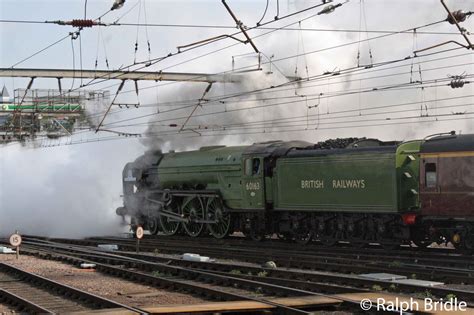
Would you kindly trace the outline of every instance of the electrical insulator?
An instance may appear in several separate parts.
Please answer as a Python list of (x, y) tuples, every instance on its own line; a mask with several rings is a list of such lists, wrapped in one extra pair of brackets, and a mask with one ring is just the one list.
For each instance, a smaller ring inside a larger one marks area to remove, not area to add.
[(115, 0), (115, 3), (114, 1), (112, 8), (111, 6), (111, 11), (114, 10), (121, 8), (124, 5), (125, 1), (126, 0)]
[(452, 17), (454, 17), (457, 22), (464, 22), (466, 19), (468, 15), (468, 13), (461, 10), (456, 11), (452, 12), (451, 11), (451, 15), (448, 15), (447, 21), (451, 24), (455, 24), (455, 22)]
[(323, 14), (328, 14), (334, 12), (336, 8), (334, 5), (330, 5), (323, 8), (324, 9), (319, 12), (318, 11), (318, 15)]
[(71, 26), (78, 27), (83, 27), (81, 28), (87, 27), (91, 27), (96, 24), (93, 20), (89, 19), (86, 20), (82, 19), (73, 19), (70, 23)]
[(465, 82), (463, 79), (457, 78), (455, 79), (453, 79), (450, 83), (451, 88), (455, 89), (456, 88), (462, 88), (464, 86)]

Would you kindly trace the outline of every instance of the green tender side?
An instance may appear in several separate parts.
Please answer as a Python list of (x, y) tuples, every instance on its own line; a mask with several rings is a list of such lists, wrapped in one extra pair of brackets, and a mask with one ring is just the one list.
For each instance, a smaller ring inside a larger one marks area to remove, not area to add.
[(419, 152), (422, 141), (416, 140), (418, 141), (412, 141), (401, 144), (397, 149), (396, 165), (397, 171), (397, 180), (399, 188), (399, 207), (400, 211), (414, 211), (419, 210), (420, 206), (419, 195), (419, 185), (420, 163)]
[(277, 163), (277, 178), (274, 189), (275, 205), (277, 209), (329, 211), (344, 212), (377, 212), (392, 213), (398, 211), (397, 174), (395, 167), (396, 161), (396, 156), (394, 152), (367, 152), (363, 153), (335, 154), (323, 156), (303, 157), (281, 158)]
[(204, 147), (199, 150), (195, 151), (172, 153), (165, 154), (158, 167), (158, 174), (161, 187), (166, 188), (183, 188), (183, 185), (192, 188), (218, 190), (225, 201), (227, 206), (233, 208), (241, 208), (241, 188), (240, 184), (241, 176), (241, 159), (242, 153), (246, 146), (225, 147), (221, 146), (215, 147)]

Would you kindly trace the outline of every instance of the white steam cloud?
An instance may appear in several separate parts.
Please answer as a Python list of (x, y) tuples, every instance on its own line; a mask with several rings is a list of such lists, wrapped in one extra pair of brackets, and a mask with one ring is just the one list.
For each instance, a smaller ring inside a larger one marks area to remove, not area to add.
[(128, 229), (122, 226), (121, 220), (115, 213), (115, 208), (121, 205), (121, 170), (125, 163), (135, 158), (142, 151), (141, 146), (132, 143), (119, 147), (112, 143), (87, 144), (87, 154), (84, 153), (84, 146), (80, 145), (40, 149), (28, 149), (18, 146), (1, 147), (0, 160), (0, 236), (6, 236), (16, 230), (24, 234), (63, 237), (81, 237), (97, 235), (109, 235), (123, 232)]

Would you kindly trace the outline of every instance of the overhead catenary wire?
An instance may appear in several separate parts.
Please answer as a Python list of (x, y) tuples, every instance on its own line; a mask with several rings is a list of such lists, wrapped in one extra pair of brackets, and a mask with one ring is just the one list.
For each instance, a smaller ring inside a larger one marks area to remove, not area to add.
[[(53, 47), (65, 40), (71, 36), (71, 32), (68, 33), (68, 34), (60, 38), (54, 42), (37, 51), (30, 55), (13, 64), (10, 68), (13, 68), (22, 63), (38, 55), (52, 47)], [(100, 16), (93, 21), (95, 21), (99, 20), (110, 12), (112, 10), (108, 10)], [(2, 22), (14, 23), (19, 21), (11, 20), (0, 20), (0, 24)], [(29, 21), (21, 20), (18, 22), (23, 23), (31, 23), (38, 24), (34, 21)], [(45, 23), (44, 21), (40, 23)]]
[[(179, 51), (176, 53), (169, 53), (168, 55), (151, 59), (144, 62), (134, 62), (133, 64), (120, 67), (117, 71), (120, 71), (124, 69), (128, 69), (131, 71), (137, 71), (155, 64), (166, 59), (185, 52), (189, 50), (184, 51)], [(299, 11), (288, 14), (280, 19), (284, 19), (307, 11), (318, 7), (323, 4), (309, 7)], [(97, 80), (102, 78), (100, 77), (98, 78), (94, 79), (87, 83), (79, 87), (80, 88), (86, 87), (95, 84), (101, 83), (110, 80), (108, 79)], [(238, 44), (233, 44), (228, 46), (211, 52), (205, 55), (208, 55), (234, 46)], [(130, 70), (129, 68), (140, 64), (144, 64), (144, 65), (134, 70)], [(134, 8), (139, 4), (138, 0), (137, 3), (132, 8), (119, 18), (119, 19), (130, 12)], [(301, 20), (302, 21), (308, 19), (317, 15), (318, 14), (314, 14)], [(203, 56), (197, 56), (199, 57), (189, 59), (187, 62), (197, 59), (201, 58)], [(269, 21), (261, 25), (267, 25), (276, 21)], [(258, 27), (253, 27), (246, 30), (252, 29), (256, 29)], [(191, 49), (199, 48), (201, 46), (196, 46)], [(115, 79), (120, 79), (118, 74)], [(288, 25), (293, 25), (298, 22), (295, 22)], [(267, 34), (260, 34), (260, 37)], [(238, 32), (233, 35), (240, 33)], [(268, 34), (272, 32), (267, 32)]]
[[(222, 50), (238, 45), (234, 43), (234, 44), (221, 48), (205, 54), (187, 60), (167, 67), (161, 70), (164, 70), (192, 61), (196, 60)], [(166, 56), (162, 57), (155, 58), (151, 60), (146, 62), (145, 66), (138, 68), (133, 71), (137, 71), (144, 68), (166, 59), (180, 53), (184, 53), (181, 51), (175, 54), (171, 53)], [(316, 5), (287, 15), (281, 18), (286, 18), (315, 8), (321, 5)], [(280, 28), (282, 28), (290, 26), (300, 22), (318, 15), (319, 14), (314, 14), (295, 22), (284, 26)], [(417, 29), (426, 27), (434, 25), (445, 21), (444, 19), (440, 21), (430, 23), (417, 27)], [(97, 81), (96, 79), (92, 79), (86, 86), (106, 81), (107, 80)], [(393, 34), (384, 35), (372, 38), (372, 39), (376, 39), (385, 37), (389, 35), (394, 35), (403, 31), (398, 32)], [(349, 44), (335, 46), (330, 48), (330, 49), (339, 48), (354, 43), (347, 43)], [(258, 35), (252, 38), (252, 39), (266, 35), (272, 32), (266, 32), (266, 33)], [(286, 57), (284, 58), (280, 58), (278, 61), (287, 59), (292, 57)], [(309, 52), (313, 53), (329, 49), (328, 48), (322, 50)], [(118, 70), (131, 67), (129, 66), (124, 66)], [(275, 21), (270, 21), (263, 24), (266, 25)], [(196, 46), (192, 49), (198, 48), (200, 46)], [(247, 30), (258, 28), (254, 27)], [(137, 64), (143, 63), (142, 61)], [(413, 28), (409, 29), (412, 30)]]
[[(189, 24), (168, 24), (146, 23), (130, 23), (105, 23), (110, 27), (114, 26), (117, 27), (124, 26), (135, 27), (137, 26), (146, 27), (181, 28), (194, 28), (217, 29), (235, 29), (235, 26), (225, 25), (211, 25)], [(399, 33), (398, 31), (394, 30), (373, 29), (360, 31), (359, 29), (343, 29), (321, 28), (310, 28), (306, 27), (302, 28), (294, 28), (288, 27), (280, 30), (283, 31), (323, 32), (344, 33), (369, 33), (382, 34)], [(24, 20), (16, 20), (0, 19), (0, 23), (25, 24), (40, 24), (47, 25), (46, 21)], [(459, 36), (459, 32), (433, 31), (419, 31), (417, 35), (450, 35)], [(275, 30), (278, 28), (261, 26), (259, 29), (264, 30)], [(412, 35), (412, 31), (406, 31), (404, 32), (400, 32), (400, 34)]]
[[(227, 112), (234, 112), (238, 112), (247, 110), (251, 109), (262, 109), (270, 107), (287, 105), (300, 103), (302, 101), (287, 101), (285, 102), (269, 104), (264, 104), (254, 107), (250, 107), (234, 109), (228, 109), (226, 113), (225, 111), (221, 111), (212, 113), (203, 113), (195, 116), (195, 118), (203, 117), (208, 116), (215, 116), (221, 114), (227, 114)], [(181, 120), (185, 118), (183, 115), (179, 117), (168, 118), (164, 118), (157, 120), (149, 120), (151, 121), (124, 125), (115, 125), (115, 122), (107, 125), (108, 128), (123, 127), (143, 126), (148, 125), (152, 125), (156, 123), (171, 122), (176, 122)], [(355, 108), (348, 111), (355, 111), (359, 113), (358, 116), (363, 116), (362, 112), (367, 109), (363, 109)], [(336, 113), (340, 113), (340, 111), (334, 111), (330, 112), (328, 111), (325, 115), (330, 115)], [(316, 98), (308, 99), (308, 101), (320, 100), (316, 97)], [(126, 119), (116, 122), (117, 123), (130, 121)], [(426, 100), (421, 102), (418, 102), (418, 104), (426, 104)], [(367, 108), (368, 111), (372, 108)]]
[[(337, 112), (334, 114), (344, 112), (350, 112), (354, 110), (347, 110), (345, 111)], [(447, 100), (449, 99), (439, 99), (436, 101), (442, 101)], [(379, 107), (374, 107), (376, 108), (368, 108), (367, 110), (373, 109), (377, 109)], [(397, 105), (388, 105), (388, 107), (392, 107)], [(429, 102), (432, 100), (428, 100), (425, 102)], [(150, 124), (152, 124), (155, 122), (150, 122)], [(453, 99), (458, 99), (456, 98), (450, 98)], [(468, 97), (470, 96), (466, 96), (464, 97)], [(412, 103), (408, 103), (406, 104), (410, 104)], [(404, 105), (406, 105), (405, 103)]]
[[(137, 26), (136, 31), (136, 38), (134, 48), (134, 64), (136, 63), (137, 53), (138, 51), (139, 29), (141, 27)], [(139, 5), (138, 12), (138, 21), (140, 21), (141, 11), (141, 0), (138, 0)]]
[[(293, 104), (301, 102), (299, 98), (298, 100), (293, 100), (287, 101), (253, 106), (243, 107), (232, 109), (227, 108), (224, 112), (224, 110), (205, 113), (198, 114), (193, 117), (214, 116), (220, 114), (228, 114), (228, 113), (267, 108), (286, 105)], [(312, 98), (306, 99), (309, 101), (314, 101), (324, 99), (328, 99), (345, 95), (353, 95), (361, 92), (359, 91), (353, 91), (342, 94), (344, 93), (333, 95), (329, 95), (322, 97), (319, 94)], [(152, 116), (151, 114), (147, 114), (141, 116), (119, 120), (104, 125), (110, 128), (114, 124), (145, 118)], [(148, 123), (160, 122), (171, 121), (179, 121), (180, 119), (184, 119), (188, 116), (181, 116), (177, 117), (167, 118), (155, 121), (149, 121)], [(393, 91), (396, 89), (392, 88), (393, 89), (381, 89), (377, 90), (369, 89), (365, 90), (365, 93), (370, 93), (384, 91)], [(403, 89), (412, 88), (419, 89), (421, 86), (414, 86), (412, 87), (407, 87), (398, 89), (398, 90)], [(176, 111), (172, 109), (163, 111), (161, 112), (163, 113), (174, 111)], [(436, 86), (449, 86), (449, 84), (442, 84)], [(405, 85), (410, 85), (409, 83), (405, 83)]]
[[(145, 33), (147, 42), (148, 54), (148, 59), (150, 62), (151, 56), (151, 46), (148, 31), (148, 26), (145, 26)], [(146, 4), (146, 0), (143, 0), (143, 4), (144, 14), (145, 24), (147, 24), (147, 15)]]
[[(265, 101), (286, 98), (296, 98), (314, 95), (318, 95), (318, 93), (308, 94), (302, 94), (298, 95), (282, 96), (267, 97), (263, 97), (256, 99), (242, 99), (226, 101), (224, 104), (230, 105), (238, 103), (249, 103)], [(331, 85), (335, 85), (353, 82), (357, 82), (361, 81), (378, 79), (401, 75), (409, 74), (411, 72), (401, 72), (403, 73), (390, 74), (366, 78), (364, 79), (355, 79), (338, 82), (328, 83)], [(179, 101), (162, 102), (155, 104), (150, 105), (142, 104), (141, 107), (167, 106), (172, 107), (188, 105), (192, 104), (196, 100), (188, 100), (179, 102)], [(454, 65), (442, 67), (438, 67), (424, 70), (426, 72), (436, 70), (467, 66), (474, 65), (474, 61), (473, 63), (465, 63)], [(217, 106), (221, 106), (223, 103), (211, 98), (205, 103), (206, 107), (212, 105)], [(304, 89), (323, 86), (329, 85), (327, 83), (325, 84), (318, 84), (310, 85), (299, 87), (300, 91)], [(282, 89), (271, 94), (273, 94), (286, 91), (293, 90), (291, 87), (287, 89)], [(319, 95), (328, 95), (328, 93), (319, 93)], [(449, 85), (453, 87), (452, 80)], [(360, 88), (356, 90), (361, 90)], [(454, 84), (456, 87), (458, 86)]]
[[(443, 114), (431, 116), (411, 116), (399, 117), (392, 120), (408, 119), (417, 119), (421, 118), (423, 120), (419, 120), (406, 123), (420, 123), (429, 122), (425, 119), (430, 119), (434, 118), (433, 122), (440, 122), (445, 121), (437, 117), (452, 116), (463, 116), (470, 115), (474, 114), (473, 112), (464, 112), (462, 113), (457, 113)], [(250, 134), (246, 132), (239, 132), (231, 134), (226, 133), (224, 134), (213, 134), (208, 132), (214, 131), (210, 129), (206, 130), (201, 130), (200, 136), (214, 136), (235, 135)], [(172, 131), (160, 131), (153, 133), (147, 133), (146, 135), (142, 135), (142, 137), (147, 138), (154, 134), (161, 136), (178, 135), (180, 132)], [(318, 130), (343, 129), (348, 128), (369, 127), (373, 125), (349, 125), (351, 126), (329, 127), (318, 128)], [(277, 133), (282, 131), (282, 129), (272, 130), (268, 129), (262, 132), (263, 131), (249, 132), (252, 134), (256, 134), (268, 132), (269, 133)], [(283, 129), (286, 132), (307, 131), (307, 129), (298, 128), (293, 130)], [(384, 123), (378, 125), (391, 125), (406, 124), (403, 122), (397, 122), (393, 123)], [(473, 106), (472, 102), (467, 104), (461, 104), (457, 106)], [(444, 120), (464, 120), (467, 118), (461, 118), (457, 118), (449, 119)], [(110, 137), (100, 137), (101, 140), (107, 141)], [(377, 120), (389, 121), (393, 119), (382, 118)], [(236, 129), (229, 128), (225, 128), (225, 131), (231, 131)], [(358, 121), (350, 120), (346, 123), (353, 123)], [(190, 130), (184, 130), (183, 133), (185, 133)], [(288, 126), (284, 128), (289, 128), (293, 126)], [(245, 130), (250, 130), (246, 126)], [(223, 130), (213, 130), (215, 131), (221, 131)], [(319, 125), (319, 122), (314, 123)], [(371, 121), (377, 121), (376, 119)], [(92, 142), (96, 142), (93, 139)], [(252, 128), (255, 129), (260, 129), (258, 128)], [(206, 134), (207, 131), (209, 134)]]
[[(112, 25), (114, 25), (118, 23), (118, 21), (119, 21), (126, 16), (131, 12), (140, 4), (140, 0), (137, 0), (135, 4), (128, 10), (124, 13), (111, 24)], [(136, 22), (134, 26), (137, 26), (137, 24)]]
[(265, 17), (266, 15), (269, 4), (269, 0), (266, 0), (266, 5), (262, 16), (258, 22), (255, 24), (258, 26), (260, 26), (260, 24)]
[[(278, 86), (272, 86), (264, 88), (241, 92), (227, 96), (221, 97), (217, 99), (217, 101), (222, 101), (231, 98), (240, 97), (250, 94), (248, 93), (260, 92), (264, 91), (273, 90), (277, 87), (284, 86), (288, 86), (294, 84), (295, 81), (305, 81), (303, 80), (292, 80), (294, 81), (287, 82), (282, 84)], [(381, 63), (382, 66), (402, 61), (406, 61), (408, 59), (404, 58), (402, 59), (395, 60), (392, 62), (385, 62)], [(326, 75), (320, 75), (318, 76), (314, 76), (313, 79), (316, 78), (320, 79), (325, 78), (327, 79), (329, 77)], [(149, 116), (147, 115), (144, 115), (136, 118), (141, 118)], [(453, 50), (456, 50), (460, 48), (458, 48), (453, 48)], [(421, 56), (419, 55), (415, 58), (420, 58)], [(254, 108), (258, 108), (262, 106), (257, 106)], [(228, 110), (227, 112), (232, 112), (232, 110)], [(348, 93), (350, 94), (354, 94), (353, 91), (352, 93)], [(131, 120), (135, 118), (132, 118), (128, 120)], [(435, 54), (433, 53), (432, 53), (428, 55)], [(355, 69), (353, 68), (347, 68), (350, 69)], [(370, 91), (368, 92), (372, 92), (374, 91)], [(216, 101), (216, 99), (212, 100)], [(375, 64), (374, 67), (376, 66)], [(162, 113), (164, 112), (163, 110)]]
[[(459, 121), (474, 120), (474, 117), (460, 117), (443, 119), (439, 119), (436, 117), (426, 117), (422, 120), (417, 119), (416, 121), (400, 122), (385, 122), (377, 124), (372, 123), (364, 125), (350, 125), (334, 127), (326, 127), (318, 128), (319, 131), (326, 130), (352, 129), (361, 128), (366, 128), (381, 127), (399, 125), (415, 124), (436, 123), (441, 123), (451, 121)], [(280, 134), (282, 130), (266, 130), (265, 132), (261, 131), (240, 132), (232, 133), (221, 133), (197, 135), (191, 131), (181, 134), (181, 138), (215, 137), (222, 137), (224, 136), (229, 137), (236, 136), (240, 137), (244, 135), (272, 134), (276, 133)], [(59, 144), (49, 146), (53, 147), (69, 145), (75, 145), (99, 142), (103, 142), (119, 140), (136, 140), (137, 138), (133, 137), (110, 136), (106, 137), (100, 137), (71, 142), (66, 144)], [(151, 133), (143, 136), (140, 138), (161, 138), (165, 136), (172, 136), (180, 134), (176, 132), (160, 132), (158, 133)], [(285, 129), (284, 133), (303, 132), (311, 132), (313, 133), (317, 130), (311, 129), (307, 129), (303, 128)], [(6, 145), (15, 145), (13, 143)]]
[[(354, 77), (360, 75), (365, 75), (371, 73), (391, 70), (410, 66), (401, 64), (389, 67), (383, 67), (372, 69), (364, 69), (362, 71), (355, 73), (340, 74), (336, 76), (328, 76), (323, 78), (307, 77), (302, 77), (299, 83), (302, 85), (298, 88), (301, 89), (312, 87), (326, 86), (328, 83), (318, 84), (311, 84), (309, 83), (318, 82), (324, 80), (335, 80), (347, 77)], [(256, 91), (252, 90), (248, 92), (247, 96), (265, 93), (270, 90), (273, 92), (277, 92), (293, 90), (295, 87), (285, 88), (288, 85), (283, 85), (279, 87), (274, 86), (267, 90), (261, 91)], [(206, 104), (212, 103), (221, 102), (223, 97), (242, 97), (241, 92), (236, 92), (236, 93), (216, 95), (212, 97), (208, 97)], [(420, 63), (427, 63), (446, 60), (449, 59), (474, 55), (473, 53), (464, 53), (455, 55), (420, 61)], [(430, 71), (472, 64), (470, 63), (461, 63), (463, 64), (449, 65), (441, 67), (430, 68), (424, 71)], [(362, 80), (367, 80), (393, 76), (405, 74), (409, 74), (411, 72), (405, 72), (401, 73), (397, 73), (380, 76), (362, 78)], [(331, 83), (329, 84), (338, 84), (347, 83), (360, 80), (361, 79), (354, 79)], [(160, 85), (156, 85), (140, 88), (144, 90), (175, 83), (165, 83)], [(195, 98), (196, 99), (188, 99), (181, 102), (175, 101), (169, 103), (178, 104), (184, 102), (195, 102), (199, 99)], [(135, 90), (128, 90), (122, 91), (121, 94), (125, 94), (133, 92)], [(159, 104), (167, 104), (166, 102), (162, 102)]]
[[(359, 123), (371, 123), (383, 121), (394, 121), (414, 119), (421, 120), (427, 118), (435, 118), (465, 115), (474, 115), (474, 112), (468, 112), (467, 111), (460, 113), (445, 113), (426, 116), (415, 115), (396, 117), (385, 117), (369, 119), (361, 119), (355, 120), (353, 115), (350, 120), (337, 121), (321, 122), (317, 119), (306, 121), (306, 119), (302, 119), (297, 121), (285, 122), (278, 124), (264, 124), (254, 125), (232, 126), (224, 125), (219, 127), (211, 128), (205, 126), (200, 128), (200, 126), (195, 126), (191, 129), (202, 134), (208, 134), (212, 135), (212, 133), (225, 131), (254, 130), (259, 130), (259, 129), (267, 131), (273, 129), (278, 129), (282, 132), (285, 132), (286, 128), (300, 127), (304, 125), (303, 123), (306, 122), (305, 126), (305, 130), (311, 126), (316, 130), (320, 128), (320, 126), (334, 126), (352, 123), (350, 124)], [(409, 110), (409, 112), (417, 112), (418, 108), (413, 110)], [(473, 103), (463, 105), (466, 106), (470, 106), (474, 105)]]
[[(180, 106), (190, 104), (194, 104), (200, 99), (187, 99), (189, 100), (166, 102), (158, 102), (155, 104), (141, 104), (140, 107), (161, 106)], [(460, 63), (462, 64), (449, 65), (438, 67), (429, 68), (424, 70), (426, 72), (463, 66), (472, 65), (472, 63)], [(444, 57), (422, 61), (422, 63), (435, 62), (457, 57), (462, 57), (473, 54), (471, 52), (448, 57)], [(411, 72), (402, 72), (365, 78), (361, 80), (368, 80), (390, 77), (397, 75), (409, 74)], [(222, 104), (219, 100), (220, 97), (229, 95), (216, 95), (215, 99), (207, 97), (206, 106), (213, 104), (218, 105)], [(361, 74), (391, 70), (397, 68), (405, 67), (408, 65), (398, 65), (384, 69), (372, 69)], [(324, 83), (322, 84), (314, 84), (300, 87), (300, 89), (309, 88), (328, 85)], [(355, 79), (353, 80), (347, 80), (331, 83), (332, 84), (344, 84), (360, 80), (361, 79)], [(237, 100), (235, 101), (227, 101), (227, 103), (252, 102), (257, 100)], [(92, 117), (96, 115), (101, 115), (105, 112), (100, 112), (93, 115), (87, 115), (87, 117)], [(279, 92), (293, 90), (293, 88), (289, 88), (287, 89), (280, 89)], [(338, 76), (336, 77), (331, 77), (330, 79), (337, 79), (344, 76)], [(124, 111), (127, 109), (117, 110), (117, 114)], [(260, 98), (260, 100), (270, 100), (267, 98)], [(108, 114), (111, 115), (116, 111), (112, 111)], [(120, 93), (123, 94), (128, 92), (125, 91)], [(129, 90), (129, 93), (136, 90)], [(165, 114), (166, 110), (161, 113)], [(140, 89), (146, 89), (145, 87)]]
[[(352, 120), (344, 122), (350, 125), (342, 126), (319, 127), (317, 130), (328, 130), (365, 127), (379, 126), (394, 125), (410, 123), (443, 122), (441, 121), (453, 120), (474, 119), (474, 117), (465, 117), (461, 118), (458, 116), (467, 116), (474, 115), (474, 112), (466, 112), (459, 114), (457, 113), (441, 114), (430, 116), (411, 116), (399, 117), (396, 119), (388, 119), (384, 118), (361, 121), (361, 123), (371, 122), (369, 124), (361, 125), (355, 124), (359, 122)], [(229, 128), (225, 128), (222, 130), (200, 130), (200, 135), (192, 137), (206, 137), (204, 136), (215, 137), (251, 134), (276, 133), (286, 132), (307, 131), (312, 130), (304, 128), (300, 123), (296, 126), (277, 127), (273, 130), (269, 128), (259, 127), (256, 128), (248, 127), (236, 129)], [(179, 134), (175, 131), (160, 131), (158, 132), (148, 133), (145, 137), (152, 135), (168, 136), (177, 135)], [(443, 120), (438, 117), (448, 117), (451, 116), (456, 116), (456, 118), (446, 119)], [(397, 122), (397, 120), (415, 120), (408, 122)], [(316, 122), (308, 125), (316, 126), (320, 123)], [(384, 122), (379, 124), (373, 124), (378, 121)], [(236, 131), (238, 132), (227, 132), (229, 131)], [(311, 129), (314, 131), (317, 129)], [(244, 131), (239, 131), (240, 130), (246, 130)], [(333, 125), (334, 123), (329, 124)]]
[[(164, 68), (161, 70), (166, 70), (173, 67), (181, 65), (185, 63), (199, 59), (203, 57), (211, 54), (234, 46), (239, 44), (233, 44), (223, 48), (212, 51), (212, 52), (189, 59)], [(305, 55), (312, 54), (319, 52), (340, 48), (358, 43), (358, 41), (346, 43), (324, 48), (305, 53)], [(284, 61), (292, 58), (296, 58), (302, 54), (293, 55), (284, 57), (270, 61), (266, 62), (262, 62), (262, 65), (268, 64), (272, 62)], [(444, 22), (444, 20), (428, 23), (427, 24), (406, 30), (406, 31), (410, 31), (414, 29), (418, 29), (430, 26)], [(362, 41), (373, 40), (383, 38), (389, 36), (398, 34), (405, 31), (399, 31), (395, 33), (391, 34), (368, 38)], [(256, 64), (240, 68), (236, 70), (243, 70), (251, 68), (259, 65), (257, 64)], [(284, 27), (298, 23), (312, 17), (314, 17), (310, 16), (299, 21), (283, 26)], [(455, 50), (462, 48), (454, 48), (448, 50), (432, 53), (433, 54)], [(252, 38), (253, 39), (269, 34), (269, 32), (262, 34), (258, 35)], [(409, 58), (418, 58), (423, 55), (417, 55)], [(395, 62), (403, 61), (408, 58), (404, 58)], [(220, 72), (220, 74), (224, 74), (228, 72), (226, 71), (224, 72)], [(346, 69), (346, 70), (351, 70), (355, 68)], [(422, 56), (427, 56), (431, 54), (427, 54)], [(293, 82), (289, 82), (289, 84), (293, 84)], [(380, 65), (381, 63), (377, 64)]]
[[(418, 58), (456, 50), (463, 48), (459, 47), (456, 47), (458, 48), (454, 48), (436, 52), (430, 53), (423, 55), (420, 54), (400, 59), (383, 62), (371, 66), (382, 66), (386, 64), (399, 62), (414, 58)], [(200, 56), (191, 58), (186, 61), (184, 61), (162, 69), (165, 70), (175, 66), (181, 65), (188, 62), (199, 59), (203, 57), (234, 46), (238, 44), (233, 44), (228, 46), (218, 49)], [(325, 48), (309, 52), (306, 54), (314, 54), (314, 53), (343, 47), (357, 43), (356, 41)], [(409, 29), (409, 30), (418, 29), (434, 25), (445, 21), (443, 20), (440, 21), (428, 23), (424, 25)], [(364, 40), (364, 41), (373, 39), (377, 39), (400, 33), (401, 31), (397, 32), (397, 33), (379, 36)], [(345, 70), (348, 71), (354, 71), (363, 70), (364, 68), (353, 67)], [(275, 60), (278, 61), (286, 60), (288, 59), (298, 57), (293, 55), (293, 56), (282, 57), (282, 58)], [(88, 85), (97, 84), (108, 80), (95, 81), (94, 78)], [(237, 70), (244, 70), (253, 67), (257, 65), (249, 65), (251, 66), (242, 67)], [(144, 68), (149, 65), (146, 65), (134, 70), (137, 71)], [(153, 64), (157, 62), (156, 57), (151, 63)], [(223, 71), (218, 74), (224, 74), (230, 71)], [(267, 64), (275, 61), (268, 61), (267, 63), (263, 62), (262, 64)], [(267, 33), (259, 35), (255, 37), (266, 35), (269, 34)], [(120, 68), (122, 69), (127, 68), (131, 66), (125, 66)], [(299, 22), (289, 23), (288, 25), (292, 25)], [(288, 84), (295, 84), (291, 80)], [(299, 20), (302, 21), (313, 16)], [(174, 82), (172, 83), (166, 83), (169, 84), (175, 84)], [(111, 86), (115, 86), (119, 84), (115, 84)], [(173, 56), (172, 54), (167, 56)], [(319, 76), (325, 76), (324, 74)], [(272, 86), (271, 88), (276, 88)]]
[[(143, 115), (141, 116), (135, 117), (131, 119), (126, 119), (129, 120), (137, 119), (147, 117), (151, 116), (149, 115)], [(165, 113), (169, 111), (174, 111), (172, 110), (165, 111), (167, 110), (163, 111), (160, 113)], [(376, 71), (377, 70), (371, 69), (370, 72)], [(458, 49), (459, 48), (455, 48), (454, 50)], [(115, 123), (117, 122), (112, 122), (112, 124)], [(421, 57), (423, 56), (419, 56), (417, 57)], [(229, 111), (227, 112), (231, 112), (233, 111)], [(123, 121), (118, 121), (121, 122)], [(185, 108), (184, 106), (183, 108)]]
[[(361, 116), (358, 108), (340, 110), (327, 113), (304, 115), (299, 115), (274, 119), (266, 120), (251, 121), (227, 124), (226, 126), (232, 126), (236, 125), (241, 126), (246, 126), (254, 124), (280, 122), (290, 121), (296, 119), (301, 119), (309, 117), (317, 117), (321, 120), (330, 120), (344, 118), (359, 118), (363, 116), (380, 115), (384, 115), (392, 113), (414, 111), (418, 111), (418, 106), (413, 109), (406, 109), (394, 111), (384, 111), (387, 109), (398, 108), (421, 104), (423, 103), (419, 101), (408, 102), (391, 104), (387, 104), (365, 108), (360, 111), (364, 112)], [(170, 127), (169, 123), (164, 123), (171, 120), (158, 120), (145, 123), (130, 124), (126, 125), (113, 126), (110, 128), (124, 128), (140, 126), (152, 126), (156, 125), (164, 127)], [(447, 102), (455, 100), (461, 100), (474, 97), (474, 94), (455, 97), (449, 97), (441, 99), (433, 99), (425, 101), (426, 103), (439, 102)], [(473, 105), (472, 102), (466, 103), (465, 102), (460, 104), (450, 104), (441, 108), (455, 108), (461, 106), (461, 107)], [(335, 115), (345, 114), (341, 116), (337, 116)], [(381, 112), (377, 110), (385, 110)], [(372, 111), (378, 111), (376, 112), (372, 113)], [(189, 125), (194, 127), (196, 125)]]

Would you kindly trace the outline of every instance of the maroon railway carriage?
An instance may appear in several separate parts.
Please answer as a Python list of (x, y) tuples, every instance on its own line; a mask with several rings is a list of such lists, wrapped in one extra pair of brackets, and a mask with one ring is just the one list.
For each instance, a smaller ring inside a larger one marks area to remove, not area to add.
[(429, 139), (422, 143), (420, 153), (420, 188), (421, 214), (418, 218), (414, 233), (423, 233), (423, 238), (419, 245), (426, 245), (434, 241), (440, 243), (450, 241), (457, 247), (469, 249), (474, 249), (474, 134), (467, 135), (456, 135), (440, 136)]

